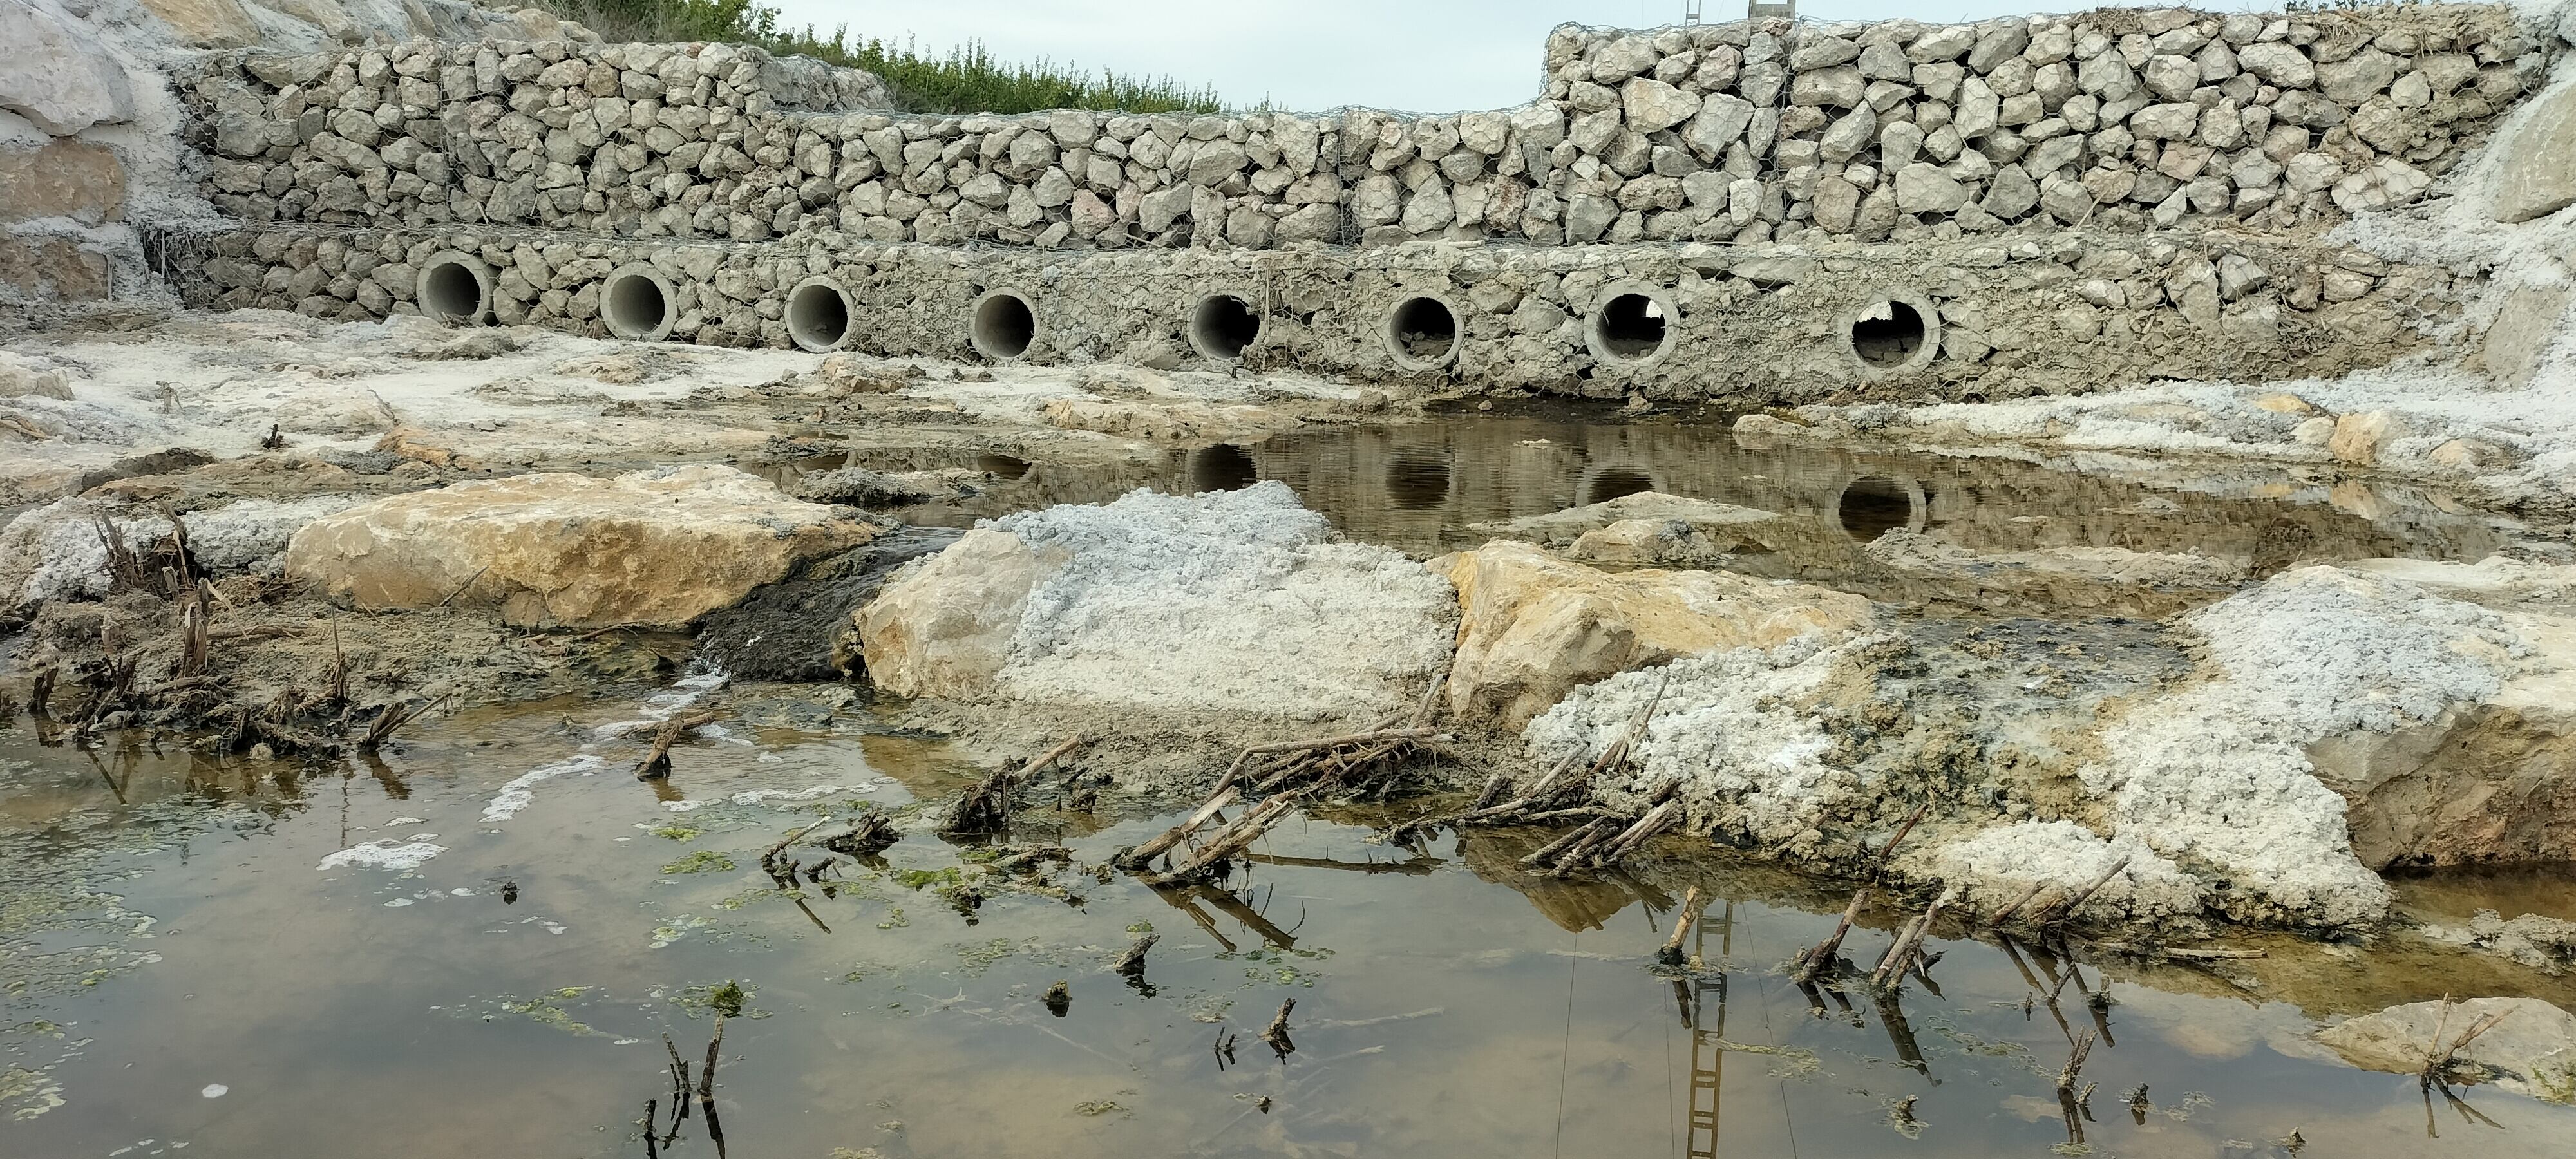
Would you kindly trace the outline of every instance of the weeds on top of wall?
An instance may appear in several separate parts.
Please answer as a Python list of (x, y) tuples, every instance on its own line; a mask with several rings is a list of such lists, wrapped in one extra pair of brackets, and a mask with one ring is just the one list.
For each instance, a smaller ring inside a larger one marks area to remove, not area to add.
[(611, 42), (733, 42), (755, 45), (777, 55), (805, 55), (839, 66), (864, 69), (883, 78), (901, 109), (923, 113), (1019, 113), (1061, 108), (1142, 113), (1181, 112), (1214, 113), (1223, 111), (1213, 87), (1190, 89), (1167, 77), (1133, 78), (1104, 69), (1092, 75), (1043, 59), (1017, 63), (998, 60), (977, 40), (940, 55), (925, 54), (909, 41), (900, 45), (874, 38), (854, 42), (838, 27), (827, 39), (810, 26), (800, 30), (780, 28), (778, 10), (749, 0), (534, 0), (541, 8), (580, 22)]

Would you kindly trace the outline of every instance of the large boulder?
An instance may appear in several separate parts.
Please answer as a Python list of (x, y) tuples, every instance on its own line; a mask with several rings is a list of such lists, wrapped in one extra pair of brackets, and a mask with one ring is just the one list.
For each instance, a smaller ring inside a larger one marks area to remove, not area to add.
[(2576, 1103), (2576, 1015), (2538, 998), (2488, 997), (2455, 1002), (2429, 1001), (2402, 1005), (2343, 1021), (2317, 1033), (2316, 1039), (2355, 1066), (2370, 1070), (2412, 1075), (2423, 1071), (2437, 1036), (2453, 1040), (2490, 1019), (2497, 1020), (2456, 1052), (2454, 1060), (2476, 1073), (2475, 1078), (2553, 1102)]
[(624, 625), (683, 626), (789, 574), (798, 562), (867, 543), (882, 529), (846, 510), (789, 499), (764, 480), (724, 465), (687, 465), (601, 479), (569, 473), (532, 474), (381, 499), (314, 522), (295, 534), (286, 551), (285, 569), (331, 596), (367, 609), (416, 609), (440, 605), (495, 606), (512, 625), (578, 627)]
[(1324, 517), (1304, 508), (1286, 484), (1270, 481), (1240, 490), (1177, 497), (1141, 489), (1104, 506), (1069, 505), (1008, 516), (970, 532), (948, 550), (909, 566), (856, 616), (864, 664), (878, 687), (902, 695), (1315, 719), (1387, 713), (1414, 703), (1448, 662), (1456, 604), (1449, 585), (1391, 549), (1339, 541)]
[(1865, 598), (1804, 584), (1775, 582), (1722, 572), (1645, 570), (1614, 573), (1560, 559), (1530, 543), (1502, 540), (1431, 562), (1456, 588), (1463, 615), (1447, 695), (1454, 713), (1516, 730), (1578, 686), (1627, 670), (1703, 653), (1745, 647), (1770, 647), (1809, 633), (1840, 639), (1869, 624), (1872, 614)]
[(2504, 162), (2495, 179), (2494, 220), (2512, 224), (2547, 215), (2576, 202), (2576, 85), (2561, 85), (2531, 103), (2512, 132), (2509, 143), (2502, 146)]
[(19, 0), (0, 3), (0, 108), (15, 112), (54, 136), (69, 136), (97, 124), (121, 123), (133, 118), (133, 95), (125, 71), (89, 31), (77, 22)]

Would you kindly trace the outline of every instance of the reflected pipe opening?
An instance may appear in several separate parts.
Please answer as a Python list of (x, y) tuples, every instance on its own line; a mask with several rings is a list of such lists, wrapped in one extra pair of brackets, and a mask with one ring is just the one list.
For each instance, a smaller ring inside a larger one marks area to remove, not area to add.
[(611, 333), (620, 338), (642, 341), (658, 341), (666, 337), (676, 319), (672, 292), (666, 280), (648, 267), (629, 267), (612, 273), (603, 286), (600, 302), (600, 313)]
[(1592, 323), (1594, 342), (1606, 357), (1613, 361), (1630, 362), (1646, 359), (1661, 351), (1670, 332), (1663, 304), (1643, 293), (1623, 293), (1611, 297), (1594, 312)]
[(1189, 331), (1191, 343), (1203, 356), (1220, 361), (1238, 360), (1246, 349), (1257, 340), (1262, 328), (1262, 318), (1247, 301), (1233, 294), (1214, 294), (1203, 298), (1194, 310)]
[(415, 295), (421, 312), (434, 321), (450, 325), (479, 325), (489, 312), (491, 298), (488, 269), (479, 261), (454, 250), (431, 257), (424, 265), (415, 285)]
[(837, 284), (822, 278), (812, 278), (798, 285), (790, 292), (785, 309), (785, 322), (791, 338), (799, 347), (810, 352), (821, 353), (837, 349), (848, 339), (850, 331), (850, 312), (846, 295)]
[(989, 292), (977, 301), (970, 319), (969, 342), (977, 352), (988, 358), (1000, 360), (1016, 359), (1024, 355), (1034, 343), (1037, 327), (1036, 316), (1029, 300), (1015, 291), (998, 290)]
[(1458, 328), (1455, 314), (1446, 303), (1437, 298), (1418, 296), (1401, 300), (1388, 315), (1385, 338), (1397, 361), (1407, 369), (1430, 369), (1446, 363), (1457, 351)]
[(1845, 487), (1837, 502), (1837, 519), (1843, 530), (1855, 540), (1865, 543), (1873, 541), (1888, 531), (1916, 527), (1919, 516), (1917, 492), (1896, 479), (1885, 476), (1867, 476), (1853, 481)]

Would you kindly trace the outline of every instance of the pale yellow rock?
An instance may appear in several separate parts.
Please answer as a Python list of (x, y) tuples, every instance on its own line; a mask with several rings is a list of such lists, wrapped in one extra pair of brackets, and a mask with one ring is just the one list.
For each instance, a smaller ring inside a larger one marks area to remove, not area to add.
[(2566, 286), (2525, 284), (2510, 291), (2496, 317), (2481, 339), (2474, 358), (2498, 384), (2515, 387), (2528, 386), (2556, 339), (2567, 313), (2570, 292)]
[(1578, 686), (1624, 671), (1692, 655), (1745, 646), (1772, 646), (1813, 631), (1835, 640), (1867, 626), (1873, 616), (1865, 598), (1809, 585), (1783, 584), (1721, 572), (1646, 570), (1612, 573), (1561, 560), (1526, 542), (1500, 540), (1431, 561), (1432, 570), (1446, 576), (1458, 590), (1462, 619), (1447, 695), (1454, 713), (1516, 730)]
[(1732, 551), (1752, 544), (1770, 548), (1784, 529), (1779, 516), (1769, 511), (1643, 490), (1596, 503), (1508, 521), (1471, 524), (1472, 530), (1559, 547), (1624, 521), (1678, 522), (1704, 537), (1719, 551)]
[(2263, 410), (2286, 415), (2313, 415), (2321, 413), (2320, 408), (2293, 394), (2283, 392), (2263, 396), (2254, 400), (2254, 405)]
[(2390, 442), (2405, 435), (2404, 427), (2397, 417), (2386, 411), (2370, 411), (2344, 415), (2336, 419), (2333, 431), (2326, 443), (2327, 452), (2338, 460), (2358, 466), (2374, 466), (2382, 449)]
[(1637, 518), (1620, 520), (1580, 535), (1566, 552), (1569, 557), (1587, 563), (1635, 566), (1710, 566), (1728, 559), (1727, 548), (1685, 520)]
[(169, 26), (182, 42), (194, 47), (209, 48), (247, 47), (261, 43), (264, 37), (244, 7), (235, 0), (141, 0), (143, 6)]
[(2505, 448), (2483, 440), (2472, 438), (2456, 438), (2442, 444), (2429, 453), (2428, 459), (2438, 465), (2464, 471), (2481, 471), (2503, 466), (2511, 460), (2511, 453)]
[(880, 689), (900, 695), (976, 699), (991, 692), (1030, 591), (1064, 562), (1061, 553), (1043, 558), (1013, 534), (977, 528), (943, 551), (900, 574), (857, 614), (863, 656), (869, 678)]
[(2292, 441), (2300, 446), (2326, 447), (2336, 431), (2336, 419), (2320, 416), (2303, 421), (2293, 430)]
[(498, 607), (507, 622), (525, 626), (598, 627), (617, 625), (682, 626), (786, 575), (800, 561), (866, 543), (880, 533), (878, 526), (834, 507), (791, 500), (766, 481), (730, 467), (699, 464), (598, 478), (566, 473), (533, 474), (388, 497), (315, 522), (294, 534), (285, 556), (286, 571), (330, 596), (367, 609), (416, 609), (441, 605)]

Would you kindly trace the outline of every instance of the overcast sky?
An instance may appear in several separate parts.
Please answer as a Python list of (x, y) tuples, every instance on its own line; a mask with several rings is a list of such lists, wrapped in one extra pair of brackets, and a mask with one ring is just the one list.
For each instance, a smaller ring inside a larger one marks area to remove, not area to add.
[[(1229, 105), (1252, 105), (1266, 97), (1289, 110), (1314, 111), (1349, 104), (1433, 113), (1513, 106), (1536, 95), (1546, 30), (1566, 21), (1642, 28), (1680, 22), (1682, 0), (1011, 0), (772, 0), (790, 25), (848, 26), (854, 36), (916, 37), (924, 47), (941, 50), (975, 37), (1004, 59), (1038, 58), (1215, 86)], [(1808, 19), (1970, 19), (2047, 9), (2082, 10), (2097, 4), (2044, 0), (1814, 0), (1801, 8)], [(1742, 17), (1745, 0), (1706, 0), (1709, 22)], [(2208, 8), (2244, 8), (2246, 0), (2203, 0)]]

